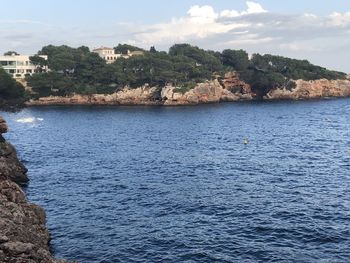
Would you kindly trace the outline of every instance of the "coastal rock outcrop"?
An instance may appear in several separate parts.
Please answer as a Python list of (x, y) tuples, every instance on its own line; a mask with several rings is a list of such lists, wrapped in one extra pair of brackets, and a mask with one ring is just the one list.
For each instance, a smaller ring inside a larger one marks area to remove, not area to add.
[(28, 182), (28, 179), (26, 175), (27, 170), (23, 164), (18, 160), (16, 151), (14, 147), (10, 143), (6, 142), (2, 134), (7, 132), (8, 128), (6, 123), (4, 119), (0, 115), (0, 180), (9, 179), (15, 182), (20, 184), (24, 184)]
[[(150, 87), (146, 85), (138, 88), (130, 88), (126, 87), (123, 89), (111, 94), (97, 94), (85, 95), (77, 94), (67, 97), (53, 96), (41, 98), (27, 102), (27, 106), (48, 105), (162, 105), (166, 106), (191, 105), (209, 103), (215, 103), (225, 101), (248, 101), (258, 99), (258, 96), (253, 91), (250, 85), (240, 79), (238, 73), (233, 71), (225, 73), (224, 77), (217, 76), (214, 80), (196, 84), (196, 86), (188, 90), (182, 87), (178, 87), (171, 85), (167, 85), (164, 87)], [(344, 80), (331, 80), (323, 79), (311, 81), (298, 80), (294, 81), (296, 85), (294, 89), (276, 88), (271, 90), (261, 99), (265, 100), (301, 100), (331, 97), (346, 97), (350, 96), (350, 77)]]
[(309, 81), (299, 80), (295, 81), (296, 87), (290, 90), (284, 89), (274, 89), (269, 92), (264, 98), (266, 100), (299, 100), (314, 99), (332, 97), (350, 97), (350, 79), (342, 80), (333, 80), (321, 79), (319, 80)]
[(46, 221), (45, 212), (42, 207), (29, 203), (26, 198), (25, 194), (17, 183), (24, 183), (28, 181), (26, 174), (27, 170), (22, 163), (18, 160), (15, 148), (4, 139), (1, 134), (7, 132), (7, 127), (6, 123), (2, 117), (0, 117), (0, 213), (0, 262), (17, 263), (57, 263), (66, 261), (55, 260), (50, 253), (49, 246), (50, 235), (45, 225)]
[(135, 89), (125, 88), (117, 92), (110, 94), (92, 94), (88, 95), (76, 94), (67, 97), (57, 96), (42, 97), (37, 100), (33, 100), (26, 103), (27, 106), (46, 105), (157, 105), (161, 104), (160, 97), (160, 89), (156, 87), (143, 86)]
[(249, 85), (239, 79), (237, 74), (233, 72), (228, 72), (223, 79), (216, 79), (202, 83), (197, 84), (193, 89), (183, 92), (180, 87), (169, 85), (162, 87), (150, 87), (146, 85), (138, 88), (133, 89), (126, 87), (121, 90), (111, 94), (97, 94), (85, 95), (77, 94), (67, 97), (56, 96), (42, 97), (37, 100), (32, 100), (26, 103), (27, 106), (48, 105), (163, 105), (167, 106), (182, 105), (190, 105), (206, 103), (213, 103), (223, 101), (233, 101), (252, 100), (254, 96)]
[(253, 96), (251, 92), (248, 92), (248, 90), (240, 86), (231, 85), (227, 84), (227, 87), (222, 85), (218, 79), (217, 79), (203, 83), (198, 84), (192, 89), (184, 93), (178, 92), (176, 87), (170, 86), (163, 88), (161, 93), (161, 97), (164, 102), (163, 104), (168, 106), (173, 105), (186, 105), (195, 104), (214, 103), (222, 101), (233, 101), (252, 100)]

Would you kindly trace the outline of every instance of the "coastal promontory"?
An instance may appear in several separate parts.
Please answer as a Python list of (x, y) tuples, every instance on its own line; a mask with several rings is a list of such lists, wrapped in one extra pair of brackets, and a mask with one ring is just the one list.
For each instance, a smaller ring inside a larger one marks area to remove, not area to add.
[(31, 65), (35, 65), (34, 73), (28, 74), (14, 82), (0, 67), (0, 82), (6, 83), (0, 87), (0, 103), (5, 105), (11, 101), (24, 102), (26, 106), (57, 105), (162, 105), (167, 106), (190, 105), (228, 101), (297, 100), (303, 100), (333, 97), (348, 97), (350, 93), (350, 82), (349, 77), (346, 73), (327, 69), (313, 64), (308, 61), (267, 54), (249, 54), (243, 50), (226, 49), (221, 52), (203, 49), (187, 44), (176, 44), (171, 47), (168, 52), (158, 51), (153, 47), (148, 50), (133, 46), (120, 44), (114, 48), (102, 48), (91, 50), (85, 46), (74, 48), (65, 45), (59, 46), (48, 45), (44, 47), (33, 56), (29, 57)]

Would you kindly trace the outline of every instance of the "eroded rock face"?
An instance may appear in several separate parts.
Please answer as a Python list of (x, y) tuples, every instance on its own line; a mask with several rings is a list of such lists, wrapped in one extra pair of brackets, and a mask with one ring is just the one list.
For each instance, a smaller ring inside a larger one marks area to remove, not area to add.
[(276, 89), (269, 92), (263, 99), (270, 100), (283, 100), (281, 99), (290, 100), (301, 100), (322, 98), (331, 97), (350, 97), (350, 79), (342, 80), (335, 80), (319, 79), (321, 80), (309, 81), (299, 80), (295, 81), (296, 85), (294, 89), (290, 90), (284, 89)]
[(0, 180), (9, 179), (17, 183), (24, 184), (28, 182), (28, 179), (26, 175), (27, 170), (22, 163), (18, 160), (16, 151), (14, 147), (10, 143), (6, 142), (2, 135), (2, 134), (7, 132), (8, 128), (6, 123), (4, 119), (0, 115)]
[(164, 102), (164, 105), (170, 106), (171, 105), (185, 105), (211, 103), (216, 103), (222, 101), (234, 101), (251, 100), (253, 99), (252, 94), (248, 93), (244, 91), (240, 90), (233, 92), (227, 89), (220, 84), (218, 79), (212, 81), (198, 84), (196, 87), (190, 90), (185, 93), (176, 92), (177, 89), (175, 87), (169, 86), (162, 89), (161, 97)]
[(27, 105), (31, 106), (38, 105), (157, 105), (161, 104), (160, 97), (160, 88), (144, 86), (135, 89), (125, 88), (123, 90), (116, 92), (112, 94), (98, 94), (86, 95), (76, 94), (72, 96), (68, 97), (55, 96), (45, 97), (39, 98), (38, 100), (34, 101), (27, 102)]
[[(257, 99), (257, 95), (252, 90), (250, 85), (241, 80), (237, 72), (227, 72), (223, 78), (217, 76), (217, 79), (198, 84), (192, 89), (183, 93), (179, 87), (169, 85), (161, 88), (145, 86), (134, 89), (126, 88), (112, 94), (75, 95), (68, 97), (60, 97), (54, 96), (39, 98), (38, 100), (27, 102), (27, 106), (44, 105), (162, 105), (166, 106), (187, 105), (191, 105), (207, 103), (215, 103), (223, 101), (240, 101), (253, 100)], [(350, 87), (350, 77), (348, 76), (346, 80), (328, 80), (324, 79), (311, 81), (296, 80), (296, 88), (291, 90), (283, 89), (273, 89), (262, 98), (265, 100), (288, 100), (311, 99), (327, 97), (345, 97), (350, 96), (349, 85)]]
[(223, 80), (215, 80), (197, 84), (195, 88), (183, 93), (177, 91), (179, 87), (171, 86), (166, 86), (162, 88), (145, 86), (134, 89), (126, 88), (112, 94), (103, 94), (81, 95), (77, 94), (69, 97), (57, 97), (59, 96), (42, 97), (35, 101), (31, 101), (27, 103), (28, 106), (41, 105), (163, 105), (167, 106), (178, 105), (189, 105), (205, 103), (212, 103), (224, 101), (252, 100), (254, 95), (251, 92), (250, 86), (242, 81), (240, 81), (237, 75), (233, 72), (226, 74)]
[[(16, 152), (13, 146), (4, 140), (4, 138), (0, 135), (2, 139), (0, 143), (0, 262), (17, 263), (52, 263), (65, 262), (53, 259), (49, 251), (49, 245), (50, 236), (45, 224), (46, 224), (45, 211), (39, 206), (29, 203), (26, 198), (25, 194), (16, 182), (23, 183), (27, 182), (26, 169), (17, 158)], [(7, 126), (5, 121), (0, 116), (0, 134), (7, 132)]]

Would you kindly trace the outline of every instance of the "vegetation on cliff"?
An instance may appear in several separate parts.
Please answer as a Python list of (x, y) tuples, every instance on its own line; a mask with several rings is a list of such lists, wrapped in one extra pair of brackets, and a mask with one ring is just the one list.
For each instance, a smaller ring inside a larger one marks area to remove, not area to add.
[(174, 85), (184, 92), (194, 87), (196, 83), (203, 82), (219, 76), (223, 76), (225, 72), (234, 70), (239, 73), (240, 78), (250, 85), (258, 97), (266, 94), (273, 88), (293, 88), (295, 84), (292, 80), (300, 79), (313, 80), (324, 78), (329, 79), (345, 79), (346, 73), (331, 71), (321, 67), (313, 65), (306, 60), (298, 60), (278, 56), (254, 54), (249, 58), (248, 53), (243, 50), (234, 50), (228, 49), (221, 52), (206, 50), (187, 44), (177, 44), (171, 47), (168, 52), (158, 51), (153, 47), (148, 51), (130, 45), (120, 44), (114, 48), (117, 53), (127, 53), (127, 51), (143, 51), (145, 55), (117, 59), (113, 64), (108, 64), (97, 54), (90, 51), (88, 47), (73, 48), (68, 46), (55, 46), (51, 45), (43, 47), (37, 55), (48, 55), (48, 61), (44, 61), (37, 56), (31, 57), (32, 62), (40, 68), (48, 64), (51, 72), (43, 72), (27, 77), (28, 84), (32, 87), (38, 97), (53, 95), (66, 96), (74, 93), (83, 94), (109, 94), (127, 86), (133, 88), (145, 85), (156, 86), (163, 86), (169, 83)]
[(23, 85), (17, 82), (8, 74), (0, 67), (0, 108), (4, 108), (11, 107), (14, 105), (22, 104), (24, 102), (25, 98), (25, 91)]

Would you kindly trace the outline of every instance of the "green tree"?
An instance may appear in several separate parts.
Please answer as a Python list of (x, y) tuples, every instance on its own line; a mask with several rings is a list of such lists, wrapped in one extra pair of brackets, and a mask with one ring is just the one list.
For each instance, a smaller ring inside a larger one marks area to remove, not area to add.
[(18, 55), (20, 54), (15, 51), (8, 51), (4, 53), (4, 56)]
[(231, 67), (235, 70), (239, 71), (243, 71), (247, 69), (249, 65), (249, 59), (248, 54), (246, 51), (242, 50), (233, 50), (227, 49), (222, 52), (222, 61), (225, 66), (227, 66)]
[(127, 44), (118, 44), (118, 46), (114, 47), (115, 53), (118, 53), (127, 54), (128, 51), (132, 52), (133, 51), (145, 51), (144, 49), (134, 46)]
[(29, 58), (31, 63), (36, 66), (38, 72), (42, 72), (44, 71), (44, 67), (48, 65), (48, 61), (47, 60), (43, 58), (38, 55), (33, 55), (35, 56), (30, 56)]
[(11, 100), (24, 100), (24, 88), (21, 84), (17, 82), (7, 73), (6, 73), (4, 69), (0, 67), (0, 103), (1, 105), (4, 101)]
[(54, 72), (49, 72), (47, 73), (40, 73), (27, 77), (28, 85), (31, 86), (33, 91), (40, 97), (52, 95), (52, 94), (56, 95), (65, 96), (72, 94), (74, 92), (75, 84), (73, 79), (62, 74)]

